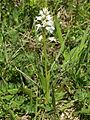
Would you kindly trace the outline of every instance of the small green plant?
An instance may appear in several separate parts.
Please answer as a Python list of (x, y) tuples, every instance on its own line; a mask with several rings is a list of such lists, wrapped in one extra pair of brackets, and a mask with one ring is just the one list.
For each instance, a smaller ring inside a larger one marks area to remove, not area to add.
[(48, 10), (48, 8), (43, 8), (43, 10), (40, 10), (39, 16), (36, 17), (35, 22), (36, 31), (38, 32), (38, 31), (40, 32), (39, 41), (41, 37), (41, 42), (42, 42), (41, 44), (43, 45), (42, 52), (42, 57), (41, 55), (42, 59), (42, 64), (44, 65), (44, 69), (41, 68), (41, 85), (43, 89), (43, 91), (45, 95), (47, 103), (48, 101), (49, 103), (50, 95), (50, 71), (48, 69), (48, 65), (47, 50), (47, 40), (55, 41), (55, 38), (53, 37), (48, 37), (50, 38), (46, 37), (51, 34), (53, 34), (54, 30), (55, 30), (54, 26), (53, 19), (50, 14)]

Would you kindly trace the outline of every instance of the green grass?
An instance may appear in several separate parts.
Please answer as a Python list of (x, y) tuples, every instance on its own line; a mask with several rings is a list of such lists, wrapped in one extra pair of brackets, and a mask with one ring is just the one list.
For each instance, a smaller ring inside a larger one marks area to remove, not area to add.
[[(73, 111), (72, 116), (72, 120), (76, 117), (81, 120), (90, 120), (90, 94), (89, 96), (90, 88), (90, 19), (90, 3), (86, 0), (83, 3), (83, 0), (77, 1), (78, 2), (73, 1), (53, 0), (49, 1), (49, 0), (45, 1), (41, 0), (25, 0), (19, 1), (13, 0), (12, 3), (8, 0), (4, 0), (1, 3), (0, 33), (0, 119), (11, 120), (19, 120), (24, 117), (28, 117), (28, 119), (37, 120), (43, 120), (47, 119), (52, 120), (59, 120), (64, 112), (64, 119), (70, 119), (69, 116), (65, 115), (65, 112), (71, 110)], [(55, 29), (54, 34), (50, 35), (55, 37), (57, 41), (53, 42), (48, 41), (49, 33), (48, 35), (44, 29), (42, 34), (43, 38), (42, 41), (38, 41), (38, 33), (35, 28), (34, 23), (35, 18), (43, 7), (48, 7), (49, 10), (54, 19)], [(57, 17), (57, 14), (61, 15)]]

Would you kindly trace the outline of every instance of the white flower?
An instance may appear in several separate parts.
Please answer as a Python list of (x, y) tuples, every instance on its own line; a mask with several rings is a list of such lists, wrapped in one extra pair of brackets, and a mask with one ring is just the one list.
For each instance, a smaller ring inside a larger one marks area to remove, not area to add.
[(48, 26), (53, 26), (54, 28), (54, 22), (52, 20), (48, 20), (50, 21), (47, 21)]
[(42, 20), (42, 17), (41, 16), (37, 16), (36, 18), (37, 22), (38, 20)]
[(37, 23), (36, 28), (37, 31), (42, 28), (41, 24), (38, 24)]
[(52, 27), (47, 26), (45, 29), (52, 34), (53, 32), (54, 31), (50, 28)]
[[(40, 9), (39, 16), (36, 16), (34, 23), (35, 22), (36, 29), (39, 35), (37, 36), (39, 41), (41, 41), (43, 38), (42, 33), (43, 29), (47, 31), (45, 32), (52, 34), (53, 34), (54, 30), (55, 30), (53, 18), (50, 14), (50, 13), (47, 8), (43, 8), (41, 11)], [(56, 41), (55, 37), (47, 37), (48, 40), (52, 42), (54, 41), (55, 43)], [(48, 35), (49, 34), (47, 34), (47, 35)]]
[(43, 36), (41, 34), (38, 39), (40, 42), (43, 38)]
[(43, 15), (43, 11), (41, 9), (39, 14), (42, 16)]
[(37, 32), (39, 29), (43, 30), (40, 28), (45, 28), (47, 32), (51, 33), (51, 35), (54, 31), (55, 30), (54, 25), (53, 18), (50, 14), (50, 13), (46, 7), (44, 8), (41, 10), (40, 9), (39, 16), (37, 16), (35, 20), (36, 28)]
[(47, 8), (43, 8), (43, 12), (46, 16), (47, 14), (48, 16), (49, 12)]
[(47, 15), (46, 18), (46, 20), (50, 21), (51, 20), (52, 22), (52, 17), (49, 15)]
[(46, 27), (48, 25), (46, 20), (42, 21), (42, 27)]
[(52, 43), (53, 41), (56, 42), (56, 41), (55, 37), (49, 37), (48, 40), (50, 40)]
[(47, 26), (45, 29), (50, 33), (52, 34), (55, 28), (52, 26)]
[(54, 26), (51, 26), (51, 30), (55, 31), (53, 30), (55, 30)]
[(44, 17), (46, 17), (43, 13), (42, 17), (42, 21), (47, 18)]

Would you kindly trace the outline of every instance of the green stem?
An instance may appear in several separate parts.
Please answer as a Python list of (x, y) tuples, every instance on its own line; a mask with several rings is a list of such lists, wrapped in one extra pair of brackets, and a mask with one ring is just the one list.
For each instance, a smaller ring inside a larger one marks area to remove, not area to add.
[(48, 103), (49, 97), (49, 78), (50, 80), (48, 71), (47, 66), (47, 48), (46, 50), (47, 46), (46, 41), (46, 35), (44, 30), (43, 33), (43, 52), (44, 56), (43, 54), (44, 62), (45, 74), (45, 78), (46, 82), (45, 80), (46, 84), (46, 88), (45, 92), (46, 90), (46, 95), (45, 95)]
[(44, 55), (44, 62), (45, 72), (45, 76), (47, 79), (47, 57), (46, 44), (46, 36), (44, 31), (43, 36), (43, 43), (44, 47), (43, 45)]

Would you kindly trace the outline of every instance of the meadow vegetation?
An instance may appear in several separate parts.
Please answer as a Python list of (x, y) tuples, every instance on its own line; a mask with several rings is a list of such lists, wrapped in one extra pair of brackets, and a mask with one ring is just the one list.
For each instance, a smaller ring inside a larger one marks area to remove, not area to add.
[(88, 0), (2, 0), (0, 4), (0, 58), (0, 120), (90, 120), (90, 1)]

